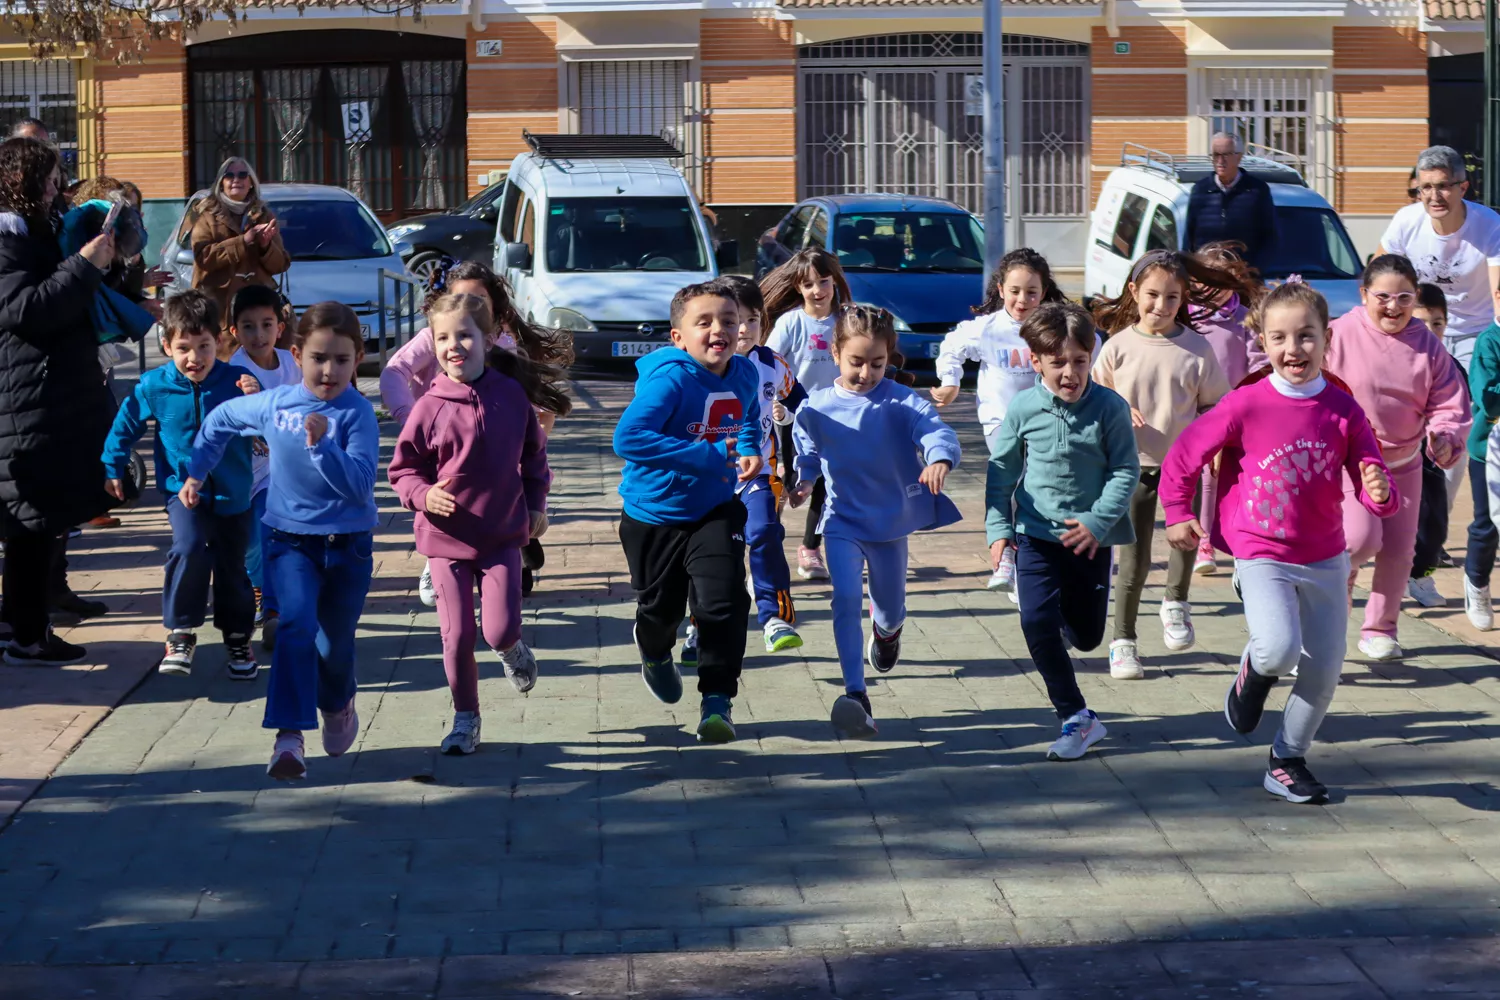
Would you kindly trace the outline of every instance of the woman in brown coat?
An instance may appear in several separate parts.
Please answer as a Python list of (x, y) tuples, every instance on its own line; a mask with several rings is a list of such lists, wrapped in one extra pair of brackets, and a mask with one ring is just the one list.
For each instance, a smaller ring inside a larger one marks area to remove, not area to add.
[[(199, 203), (191, 235), (191, 245), (194, 261), (193, 286), (214, 298), (220, 306), (223, 328), (227, 331), (232, 321), (228, 310), (234, 294), (245, 285), (258, 284), (275, 287), (275, 276), (285, 272), (291, 265), (273, 214), (261, 200), (259, 180), (247, 161), (233, 156), (221, 165), (213, 186), (213, 192)], [(230, 336), (221, 340), (220, 359), (226, 361), (236, 348)]]

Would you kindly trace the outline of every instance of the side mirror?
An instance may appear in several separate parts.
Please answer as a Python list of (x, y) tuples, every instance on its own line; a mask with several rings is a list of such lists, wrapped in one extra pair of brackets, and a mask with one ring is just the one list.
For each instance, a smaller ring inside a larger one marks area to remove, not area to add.
[(174, 258), (174, 262), (179, 265), (191, 267), (194, 263), (194, 258), (190, 248), (184, 247), (178, 250)]
[(475, 214), (475, 218), (480, 221), (492, 225), (496, 223), (499, 216), (499, 212), (498, 208), (495, 204), (491, 203), (480, 208)]
[(527, 271), (533, 269), (532, 250), (525, 243), (510, 243), (505, 245), (504, 257), (506, 268)]
[(716, 265), (721, 272), (738, 266), (740, 262), (740, 254), (738, 240), (727, 240), (720, 243), (715, 252)]

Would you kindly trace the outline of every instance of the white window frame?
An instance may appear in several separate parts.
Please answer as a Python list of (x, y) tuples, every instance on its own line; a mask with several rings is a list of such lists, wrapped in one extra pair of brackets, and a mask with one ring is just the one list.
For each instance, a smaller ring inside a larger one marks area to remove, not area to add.
[[(1217, 122), (1227, 118), (1249, 119), (1253, 125), (1249, 142), (1274, 148), (1266, 125), (1277, 119), (1297, 117), (1305, 119), (1305, 160), (1302, 168), (1307, 185), (1331, 201), (1335, 195), (1333, 79), (1326, 62), (1314, 65), (1300, 60), (1279, 61), (1275, 64), (1249, 65), (1242, 63), (1197, 64), (1189, 72), (1190, 125), (1190, 153), (1208, 155)], [(1214, 110), (1215, 99), (1240, 99), (1252, 102), (1252, 107), (1242, 112)], [(1291, 99), (1306, 101), (1306, 109), (1293, 115), (1280, 113), (1272, 106), (1276, 101)], [(1253, 146), (1247, 151), (1253, 154), (1267, 155)]]

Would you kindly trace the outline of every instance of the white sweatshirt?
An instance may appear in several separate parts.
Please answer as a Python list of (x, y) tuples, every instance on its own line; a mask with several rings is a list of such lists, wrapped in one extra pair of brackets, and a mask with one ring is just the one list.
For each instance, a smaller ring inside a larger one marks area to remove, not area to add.
[(994, 313), (963, 321), (944, 338), (935, 366), (941, 386), (958, 386), (962, 380), (964, 361), (976, 361), (980, 364), (977, 386), (978, 415), (985, 434), (989, 435), (998, 430), (1004, 419), (1011, 400), (1020, 392), (1037, 384), (1037, 375), (1032, 365), (1030, 351), (1020, 336), (1020, 324), (1002, 309)]

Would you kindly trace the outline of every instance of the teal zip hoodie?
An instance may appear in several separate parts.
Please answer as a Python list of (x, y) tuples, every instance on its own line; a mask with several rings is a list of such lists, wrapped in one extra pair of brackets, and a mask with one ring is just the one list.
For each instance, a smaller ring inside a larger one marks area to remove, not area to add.
[(1488, 437), (1495, 424), (1500, 418), (1500, 325), (1492, 323), (1476, 340), (1468, 371), (1468, 381), (1472, 403), (1473, 422), (1467, 441), (1467, 451), (1470, 458), (1482, 463), (1486, 462)]
[(1133, 543), (1134, 530), (1126, 514), (1141, 471), (1128, 403), (1113, 390), (1090, 381), (1079, 400), (1068, 405), (1041, 384), (1020, 392), (1010, 404), (990, 460), (986, 488), (986, 544), (1013, 539), (1017, 533), (1054, 542), (1068, 529), (1063, 522), (1072, 518), (1087, 526), (1102, 547)]

